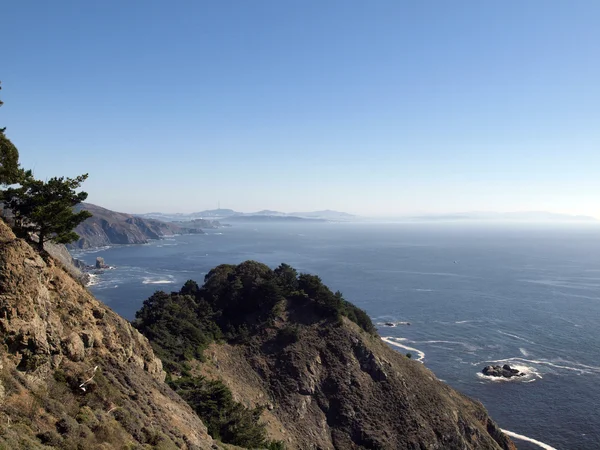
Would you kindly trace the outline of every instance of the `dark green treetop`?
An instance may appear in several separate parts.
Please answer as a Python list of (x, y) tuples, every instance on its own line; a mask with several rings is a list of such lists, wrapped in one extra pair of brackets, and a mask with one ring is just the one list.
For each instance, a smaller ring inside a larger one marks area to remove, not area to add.
[(43, 243), (49, 240), (58, 243), (71, 243), (80, 237), (73, 231), (76, 226), (92, 215), (84, 210), (77, 212), (73, 211), (74, 206), (84, 201), (87, 197), (87, 192), (75, 192), (87, 178), (88, 173), (74, 178), (54, 177), (47, 181), (36, 180), (31, 175), (20, 181), (21, 186), (17, 188), (10, 188), (5, 191), (5, 209), (10, 209), (14, 215), (15, 230), (25, 237), (31, 232), (38, 235), (38, 249), (43, 251)]

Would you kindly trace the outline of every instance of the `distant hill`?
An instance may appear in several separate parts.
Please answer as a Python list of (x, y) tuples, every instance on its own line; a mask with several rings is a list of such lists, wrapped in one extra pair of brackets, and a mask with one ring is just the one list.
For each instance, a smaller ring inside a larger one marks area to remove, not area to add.
[(165, 222), (113, 211), (90, 203), (83, 203), (76, 206), (76, 210), (85, 209), (94, 215), (76, 227), (75, 231), (81, 238), (69, 246), (82, 249), (118, 244), (142, 244), (154, 239), (159, 239), (164, 236), (191, 233), (203, 233), (200, 226), (187, 227), (173, 223)]
[(229, 219), (233, 217), (253, 217), (257, 216), (278, 217), (289, 217), (330, 220), (335, 221), (348, 221), (360, 219), (359, 217), (348, 213), (329, 210), (306, 212), (298, 212), (288, 213), (272, 210), (261, 210), (256, 212), (246, 213), (241, 212), (230, 209), (214, 209), (212, 210), (207, 210), (191, 213), (164, 213), (156, 212), (141, 214), (137, 214), (138, 217), (166, 221), (185, 222), (197, 219)]
[(331, 210), (321, 210), (323, 211), (305, 212), (294, 212), (289, 214), (293, 216), (312, 218), (318, 218), (332, 220), (351, 220), (359, 218), (354, 215), (348, 213), (335, 211)]
[(235, 222), (259, 222), (263, 223), (268, 222), (272, 223), (309, 222), (327, 222), (327, 219), (311, 218), (305, 218), (293, 216), (255, 215), (237, 215), (221, 219), (224, 223)]

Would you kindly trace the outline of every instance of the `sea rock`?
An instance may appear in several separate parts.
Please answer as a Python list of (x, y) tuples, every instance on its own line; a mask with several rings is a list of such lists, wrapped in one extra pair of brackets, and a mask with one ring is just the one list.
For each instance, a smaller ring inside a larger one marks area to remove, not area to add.
[(102, 257), (98, 257), (97, 256), (95, 265), (96, 269), (105, 269), (109, 268), (109, 266), (105, 264), (104, 260)]
[(493, 365), (486, 366), (482, 371), (483, 374), (487, 376), (500, 377), (508, 378), (524, 376), (525, 374), (516, 369), (512, 368), (507, 364), (502, 366), (498, 365), (491, 366)]

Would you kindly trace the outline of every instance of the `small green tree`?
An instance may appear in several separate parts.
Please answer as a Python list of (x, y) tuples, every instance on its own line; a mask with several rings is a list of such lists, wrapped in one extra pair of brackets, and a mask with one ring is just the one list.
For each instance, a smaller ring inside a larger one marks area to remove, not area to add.
[(38, 249), (42, 252), (44, 243), (50, 240), (57, 243), (70, 243), (80, 238), (74, 231), (75, 227), (88, 218), (92, 216), (88, 211), (82, 210), (76, 213), (72, 208), (86, 199), (88, 194), (76, 191), (89, 175), (85, 174), (74, 178), (54, 177), (47, 181), (36, 180), (31, 175), (20, 181), (21, 186), (17, 188), (10, 188), (5, 191), (5, 209), (10, 209), (14, 217), (15, 229), (23, 235), (31, 233), (37, 234), (38, 240)]
[[(14, 145), (5, 135), (6, 128), (0, 128), (0, 185), (4, 186), (17, 183), (24, 177), (25, 173), (19, 166), (19, 154), (17, 149)], [(0, 99), (0, 107), (4, 104)]]

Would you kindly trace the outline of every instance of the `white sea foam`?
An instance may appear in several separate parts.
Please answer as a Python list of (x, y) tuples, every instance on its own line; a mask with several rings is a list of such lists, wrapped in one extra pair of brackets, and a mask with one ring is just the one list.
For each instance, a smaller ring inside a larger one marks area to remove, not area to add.
[(529, 343), (533, 345), (537, 345), (536, 343), (520, 336), (513, 334), (501, 331), (502, 330), (497, 330), (498, 332), (499, 333), (513, 338), (525, 342)]
[(474, 322), (471, 320), (461, 320), (463, 321), (459, 321), (453, 322), (456, 324), (461, 324)]
[(173, 284), (174, 282), (175, 281), (167, 279), (157, 280), (145, 279), (141, 282), (144, 284)]
[(511, 437), (517, 439), (523, 440), (529, 442), (538, 446), (543, 449), (548, 450), (557, 450), (557, 449), (549, 445), (534, 439), (530, 438), (526, 436), (522, 435), (503, 429), (501, 429), (502, 432)]
[[(568, 361), (560, 359), (551, 360), (545, 359), (539, 359), (535, 360), (531, 359), (527, 359), (520, 357), (514, 357), (505, 359), (493, 361), (489, 361), (486, 363), (505, 363), (518, 362), (528, 364), (542, 365), (554, 368), (576, 372), (580, 374), (600, 374), (600, 367), (587, 365), (575, 362)], [(475, 363), (475, 365), (485, 364), (485, 362)], [(510, 367), (513, 367), (512, 363)]]
[(414, 352), (419, 356), (416, 359), (416, 361), (422, 362), (425, 357), (425, 353), (418, 349), (399, 343), (398, 341), (404, 341), (407, 339), (403, 338), (387, 337), (382, 337), (381, 339), (388, 344)]
[(519, 350), (523, 356), (529, 356), (529, 354), (526, 349), (523, 348), (519, 348)]
[(87, 282), (86, 287), (88, 287), (93, 286), (97, 284), (99, 280), (98, 281), (98, 276), (94, 274), (89, 274), (88, 272), (89, 279), (88, 284)]
[(377, 322), (376, 325), (384, 327), (395, 327), (399, 325), (410, 325), (410, 322), (396, 321), (388, 321), (386, 322)]
[[(515, 369), (524, 374), (523, 376), (510, 377), (510, 378), (505, 377), (491, 376), (485, 375), (479, 371), (476, 376), (481, 379), (494, 382), (532, 382), (543, 378), (541, 374), (533, 367), (525, 365), (511, 364), (510, 365), (511, 368)], [(504, 362), (506, 361), (495, 361), (492, 363)]]

